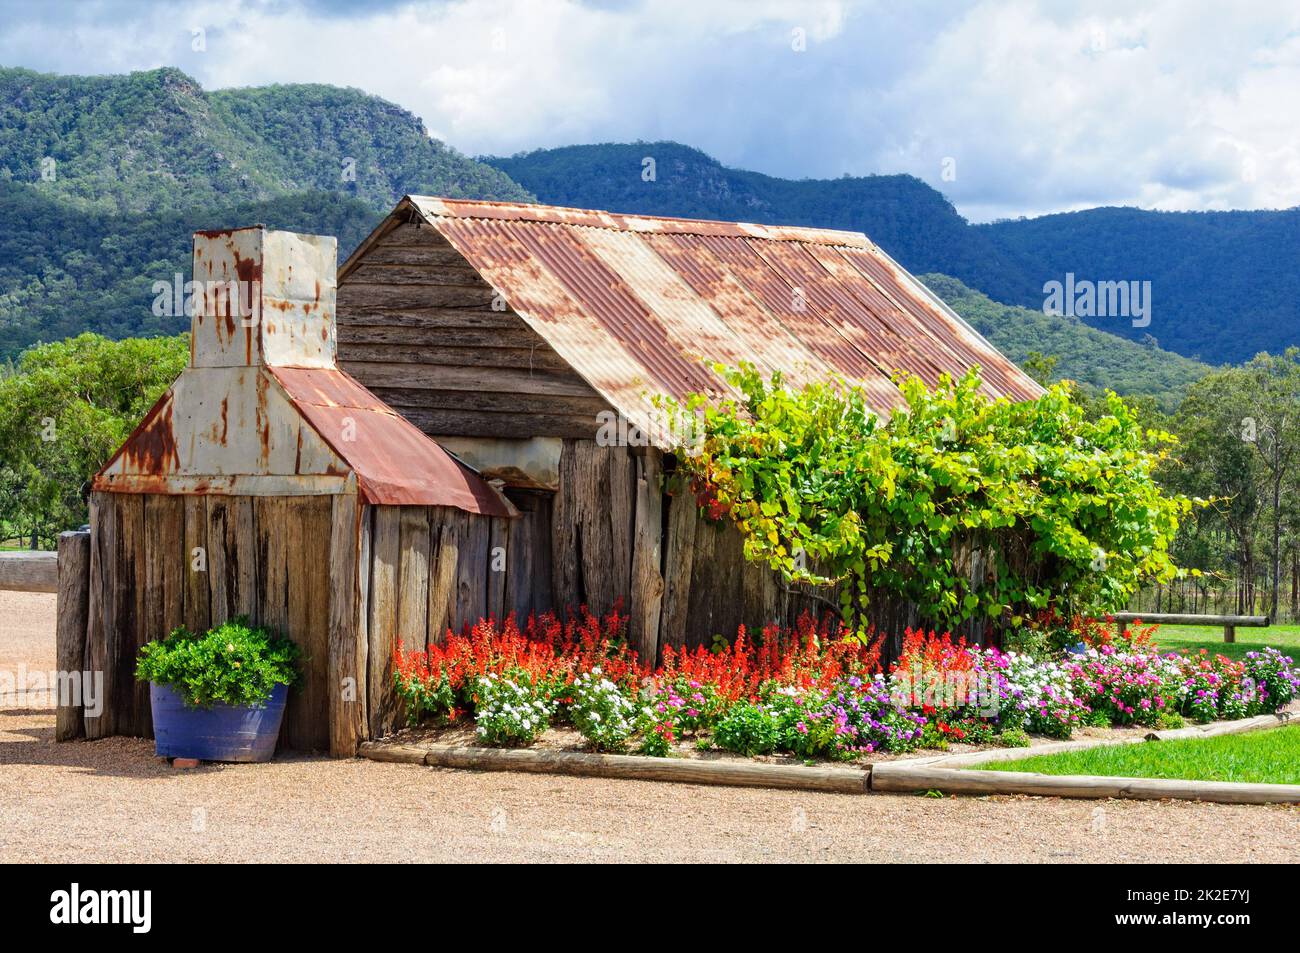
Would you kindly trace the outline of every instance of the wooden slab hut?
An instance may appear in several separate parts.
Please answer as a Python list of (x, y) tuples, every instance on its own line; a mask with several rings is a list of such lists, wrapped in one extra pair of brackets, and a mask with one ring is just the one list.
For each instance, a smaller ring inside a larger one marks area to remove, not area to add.
[(493, 571), (492, 548), (507, 545), (514, 511), (506, 499), (335, 364), (335, 239), (254, 228), (196, 234), (193, 253), (195, 291), (190, 364), (92, 483), (88, 608), (83, 645), (68, 644), (81, 633), (60, 633), (60, 658), (85, 658), (84, 670), (105, 673), (104, 707), (97, 715), (60, 710), (60, 724), (81, 722), (85, 737), (152, 735), (148, 686), (133, 679), (138, 647), (182, 624), (197, 632), (237, 615), (282, 631), (302, 646), (304, 686), (289, 696), (281, 745), (352, 756), (359, 741), (388, 732), (395, 719), (391, 661), (397, 640), (414, 649), (482, 617), (507, 612), (504, 562)]
[[(861, 233), (621, 215), (599, 211), (407, 196), (339, 270), (338, 356), (341, 366), (411, 422), (488, 477), (500, 480), (521, 516), (511, 527), (512, 584), (506, 602), (520, 612), (585, 605), (603, 614), (621, 598), (630, 616), (630, 638), (643, 659), (654, 659), (665, 645), (692, 646), (734, 635), (738, 624), (791, 623), (801, 610), (825, 611), (828, 603), (816, 593), (788, 589), (774, 572), (743, 561), (740, 535), (731, 526), (702, 519), (691, 493), (665, 491), (675, 464), (673, 434), (659, 424), (654, 396), (727, 392), (709, 364), (750, 362), (766, 373), (780, 369), (793, 386), (834, 373), (862, 382), (881, 415), (903, 403), (892, 372), (912, 372), (933, 386), (944, 371), (958, 376), (978, 364), (989, 394), (1027, 400), (1041, 393), (1040, 387)], [(882, 597), (873, 601), (873, 619), (883, 632), (919, 622), (914, 608)], [(984, 573), (979, 559), (970, 561), (971, 574)]]

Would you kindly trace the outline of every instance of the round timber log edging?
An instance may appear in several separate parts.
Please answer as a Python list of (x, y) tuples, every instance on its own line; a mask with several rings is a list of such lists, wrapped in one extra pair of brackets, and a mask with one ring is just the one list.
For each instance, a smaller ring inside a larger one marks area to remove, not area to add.
[(966, 795), (1019, 794), (1079, 798), (1176, 799), (1238, 804), (1300, 803), (1300, 785), (1156, 779), (1084, 775), (1051, 775), (1029, 772), (984, 771), (963, 766), (1120, 744), (1135, 744), (1191, 738), (1203, 738), (1265, 730), (1282, 726), (1291, 720), (1291, 711), (1151, 733), (1126, 739), (1090, 739), (1051, 743), (1035, 747), (966, 753), (938, 758), (875, 764), (869, 781), (872, 792), (915, 793), (930, 791)]
[(924, 764), (932, 767), (949, 768), (963, 767), (996, 761), (1017, 760), (1028, 757), (1116, 745), (1135, 744), (1155, 741), (1210, 737), (1271, 729), (1289, 723), (1293, 713), (1285, 711), (1275, 714), (1268, 714), (1229, 721), (1222, 721), (1176, 729), (1154, 730), (1144, 734), (1118, 738), (1084, 738), (1075, 740), (1050, 742), (1028, 748), (1003, 748), (895, 762), (890, 764), (913, 766)]
[(1254, 784), (1092, 776), (1054, 776), (1023, 772), (965, 770), (958, 766), (1085, 748), (1187, 737), (1205, 737), (1266, 729), (1287, 723), (1288, 712), (1120, 739), (1084, 739), (1016, 749), (1002, 749), (871, 764), (858, 768), (621, 755), (533, 749), (505, 749), (440, 745), (424, 746), (374, 741), (360, 744), (358, 755), (369, 760), (466, 770), (509, 771), (576, 776), (843, 793), (913, 793), (937, 790), (947, 793), (980, 795), (1017, 793), (1080, 798), (1171, 798), (1247, 804), (1300, 803), (1300, 785)]
[(714, 760), (654, 757), (545, 750), (442, 746), (421, 747), (368, 741), (360, 746), (359, 755), (373, 760), (419, 764), (455, 769), (509, 771), (637, 780), (862, 794), (869, 792), (869, 769), (826, 766), (785, 765)]

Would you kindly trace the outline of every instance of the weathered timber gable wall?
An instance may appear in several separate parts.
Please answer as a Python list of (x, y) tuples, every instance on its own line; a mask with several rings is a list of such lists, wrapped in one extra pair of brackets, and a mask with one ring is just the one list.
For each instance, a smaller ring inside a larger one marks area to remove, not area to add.
[(607, 402), (513, 311), (493, 309), (494, 291), (445, 239), (427, 225), (402, 224), (378, 239), (339, 284), (337, 329), (339, 364), (388, 404), (429, 434), (508, 438), (549, 436), (594, 437), (596, 413), (609, 408)]
[(339, 283), (337, 327), (339, 364), (436, 441), (464, 436), (518, 442), (538, 437), (563, 438), (554, 491), (512, 488), (507, 493), (522, 513), (508, 528), (509, 564), (501, 608), (525, 620), (530, 613), (586, 607), (603, 616), (619, 602), (630, 617), (630, 641), (643, 658), (658, 658), (663, 646), (710, 645), (717, 634), (731, 639), (739, 625), (788, 624), (805, 608), (826, 612), (827, 604), (788, 589), (771, 569), (745, 563), (737, 530), (700, 519), (693, 498), (675, 499), (662, 491), (663, 454), (658, 449), (602, 446), (595, 439), (601, 423), (597, 415), (613, 408), (511, 310), (493, 310), (494, 291), (449, 243), (426, 224), (398, 224), (371, 245)]

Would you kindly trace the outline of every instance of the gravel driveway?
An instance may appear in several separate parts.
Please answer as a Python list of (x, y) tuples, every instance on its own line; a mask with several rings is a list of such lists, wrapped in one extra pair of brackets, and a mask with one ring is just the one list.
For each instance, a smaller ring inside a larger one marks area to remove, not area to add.
[[(1300, 809), (1172, 802), (1090, 801), (1012, 797), (934, 799), (914, 796), (814, 794), (500, 773), (473, 773), (361, 761), (295, 758), (260, 766), (211, 766), (179, 772), (153, 756), (150, 742), (122, 739), (54, 745), (52, 710), (0, 709), (0, 862), (119, 861), (659, 861), (1294, 862), (1300, 859)], [(0, 667), (53, 665), (53, 597), (0, 592)]]

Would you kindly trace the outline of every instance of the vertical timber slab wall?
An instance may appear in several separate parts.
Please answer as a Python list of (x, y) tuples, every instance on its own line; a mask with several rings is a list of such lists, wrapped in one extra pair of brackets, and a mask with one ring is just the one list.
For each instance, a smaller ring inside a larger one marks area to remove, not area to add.
[(362, 572), (370, 570), (362, 555), (368, 551), (367, 508), (353, 495), (333, 496), (329, 545), (329, 609), (326, 684), (328, 688), (330, 753), (342, 757), (355, 756), (359, 742), (368, 738), (367, 719), (366, 660), (368, 655), (367, 632), (365, 627), (367, 583), (363, 583)]
[(558, 488), (552, 500), (551, 519), (552, 543), (552, 582), (556, 608), (563, 610), (585, 605), (596, 615), (605, 615), (620, 601), (626, 612), (631, 576), (631, 543), (633, 532), (636, 470), (628, 448), (599, 446), (594, 440), (565, 439), (561, 451)]
[(334, 505), (345, 497), (324, 496), (270, 497), (156, 495), (95, 492), (91, 499), (90, 612), (85, 651), (86, 669), (105, 672), (104, 710), (98, 718), (85, 717), (85, 736), (93, 739), (115, 734), (152, 738), (148, 685), (134, 680), (135, 662), (140, 646), (183, 624), (197, 631), (244, 614), (252, 623), (280, 629), (302, 647), (302, 688), (290, 693), (281, 740), (286, 749), (329, 749), (331, 716), (330, 645), (332, 593), (330, 579)]
[(526, 585), (512, 578), (511, 548), (516, 537), (512, 520), (484, 517), (445, 507), (371, 506), (363, 516), (361, 555), (365, 635), (357, 641), (365, 644), (365, 657), (366, 727), (370, 738), (385, 735), (403, 722), (393, 685), (394, 660), (400, 644), (402, 651), (420, 650), (443, 641), (448, 631), (462, 632), (487, 616), (501, 618), (516, 608), (505, 598), (514, 585)]
[(585, 604), (597, 614), (609, 613), (618, 599), (629, 618), (629, 640), (642, 659), (652, 662), (661, 657), (663, 647), (688, 648), (711, 644), (717, 635), (732, 639), (741, 625), (759, 629), (768, 622), (790, 626), (805, 609), (817, 614), (833, 609), (832, 594), (787, 587), (773, 569), (744, 560), (742, 536), (728, 521), (712, 522), (702, 518), (690, 492), (665, 493), (663, 483), (663, 453), (657, 449), (602, 446), (591, 440), (564, 439), (560, 462), (559, 486), (551, 499), (552, 604), (560, 610)]

